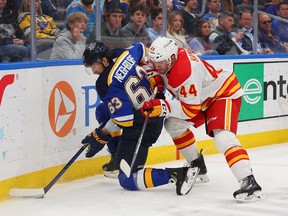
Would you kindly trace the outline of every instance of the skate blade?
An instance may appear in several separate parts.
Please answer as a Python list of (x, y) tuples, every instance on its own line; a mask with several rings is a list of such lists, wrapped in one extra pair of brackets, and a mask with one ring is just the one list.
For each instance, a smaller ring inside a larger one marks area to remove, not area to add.
[(254, 193), (248, 196), (248, 193), (238, 194), (235, 198), (238, 202), (245, 203), (250, 203), (260, 201), (265, 199), (266, 198), (264, 194), (263, 195), (262, 191), (255, 191)]
[(210, 180), (207, 174), (203, 174), (201, 175), (199, 174), (196, 181), (197, 185), (199, 183), (206, 183), (210, 181)]
[(108, 178), (113, 178), (114, 179), (118, 178), (119, 170), (116, 170), (112, 171), (104, 171), (104, 176)]
[(187, 175), (188, 179), (184, 182), (183, 183), (181, 189), (181, 194), (184, 195), (188, 194), (192, 189), (195, 183), (199, 173), (200, 169), (197, 167), (192, 167), (194, 168), (189, 168), (187, 172)]

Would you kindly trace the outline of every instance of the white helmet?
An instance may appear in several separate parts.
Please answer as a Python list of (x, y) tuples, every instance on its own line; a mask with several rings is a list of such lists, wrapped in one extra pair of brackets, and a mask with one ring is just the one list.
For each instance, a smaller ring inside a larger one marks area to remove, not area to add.
[(159, 37), (151, 44), (150, 49), (149, 47), (148, 59), (153, 62), (161, 62), (159, 61), (167, 60), (169, 67), (172, 67), (171, 62), (171, 57), (174, 53), (176, 60), (178, 56), (178, 47), (175, 41), (172, 39), (165, 37), (161, 37), (163, 36)]

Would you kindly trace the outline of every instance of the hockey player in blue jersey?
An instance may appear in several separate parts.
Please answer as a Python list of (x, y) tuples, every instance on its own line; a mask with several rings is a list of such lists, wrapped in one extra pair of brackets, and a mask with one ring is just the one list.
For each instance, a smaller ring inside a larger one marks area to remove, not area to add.
[[(122, 134), (122, 130), (120, 128), (120, 130), (109, 133), (110, 134), (106, 136), (107, 142), (107, 147), (109, 154), (110, 152), (111, 157), (110, 161), (102, 166), (102, 170), (104, 171), (104, 176), (112, 178), (118, 177), (117, 176), (119, 172), (119, 168), (116, 164), (116, 153), (121, 134)], [(109, 124), (110, 116), (108, 108), (104, 103), (100, 103), (96, 108), (95, 112), (95, 116), (99, 126), (98, 128), (102, 130), (103, 128), (105, 131), (105, 126)], [(92, 143), (93, 145), (90, 144), (87, 151), (85, 156), (88, 158), (92, 157), (104, 148), (105, 145), (99, 143), (95, 141), (95, 142)], [(82, 142), (86, 142), (85, 138)], [(86, 139), (90, 140), (89, 139), (89, 135)]]
[[(90, 44), (83, 53), (83, 63), (86, 68), (90, 68), (94, 74), (99, 75), (96, 84), (96, 89), (100, 98), (109, 109), (110, 119), (103, 129), (97, 128), (90, 134), (85, 137), (82, 143), (92, 145), (102, 145), (108, 142), (107, 134), (117, 130), (122, 129), (122, 133), (117, 151), (116, 162), (118, 166), (121, 160), (124, 160), (131, 166), (132, 159), (134, 154), (138, 139), (141, 133), (145, 118), (141, 113), (140, 109), (145, 101), (149, 101), (152, 97), (152, 93), (150, 89), (150, 84), (145, 71), (138, 64), (145, 56), (146, 49), (142, 43), (135, 43), (125, 51), (116, 59), (114, 59), (107, 45), (100, 41), (95, 41)], [(149, 147), (156, 142), (161, 132), (163, 124), (163, 118), (159, 117), (149, 119), (134, 165), (131, 170), (131, 174), (127, 176), (120, 168), (118, 177), (120, 185), (125, 189), (130, 190), (140, 190), (165, 185), (172, 181), (176, 186), (176, 194), (181, 195), (188, 194), (192, 188), (194, 184), (199, 171), (198, 167), (187, 166), (176, 168), (154, 169), (156, 168), (144, 168), (148, 153)]]

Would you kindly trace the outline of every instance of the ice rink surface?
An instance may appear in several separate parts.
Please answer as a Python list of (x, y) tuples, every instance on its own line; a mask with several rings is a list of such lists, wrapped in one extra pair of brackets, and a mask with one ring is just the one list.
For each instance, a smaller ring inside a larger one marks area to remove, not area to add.
[[(200, 184), (196, 184), (190, 193), (185, 196), (177, 196), (175, 191), (172, 185), (164, 186), (143, 191), (125, 191), (119, 185), (117, 179), (112, 179), (106, 178), (101, 175), (72, 182), (63, 184), (57, 184), (47, 193), (43, 199), (23, 198), (14, 198), (0, 203), (0, 216), (61, 216), (65, 215), (70, 216), (93, 216), (97, 215), (104, 216), (239, 216), (288, 216), (288, 143), (262, 147), (247, 149), (256, 179), (261, 186), (266, 197), (264, 201), (253, 203), (238, 203), (232, 196), (233, 192), (239, 188), (239, 185), (229, 169), (222, 154), (209, 156), (205, 156), (206, 163), (210, 180), (208, 183)], [(158, 165), (154, 167), (175, 167), (183, 165), (184, 161), (177, 161)]]

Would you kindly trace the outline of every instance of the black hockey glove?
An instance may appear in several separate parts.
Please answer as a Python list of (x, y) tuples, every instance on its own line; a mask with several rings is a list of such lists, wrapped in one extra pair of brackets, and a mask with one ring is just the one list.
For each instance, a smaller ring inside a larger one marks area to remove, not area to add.
[(83, 139), (81, 143), (84, 144), (89, 144), (88, 149), (85, 156), (88, 158), (92, 157), (101, 150), (102, 150), (105, 145), (109, 141), (111, 137), (109, 136), (104, 135), (101, 130), (97, 128), (89, 134)]

